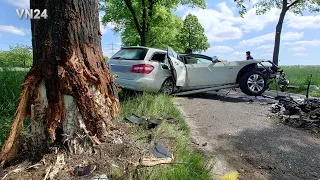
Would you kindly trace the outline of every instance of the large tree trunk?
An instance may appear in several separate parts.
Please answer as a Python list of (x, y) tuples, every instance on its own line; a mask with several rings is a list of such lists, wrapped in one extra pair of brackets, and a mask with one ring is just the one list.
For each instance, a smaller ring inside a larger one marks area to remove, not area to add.
[(274, 43), (273, 60), (273, 64), (274, 62), (277, 66), (278, 65), (279, 53), (280, 48), (281, 34), (283, 23), (285, 16), (286, 13), (288, 9), (287, 6), (287, 0), (283, 0), (283, 5), (279, 18), (276, 28), (275, 39)]
[(31, 142), (27, 145), (34, 150), (33, 156), (39, 156), (49, 148), (48, 141), (56, 143), (63, 143), (68, 149), (69, 153), (93, 153), (95, 146), (107, 140), (109, 129), (113, 127), (111, 119), (118, 116), (119, 112), (119, 103), (117, 95), (117, 90), (114, 85), (107, 68), (103, 60), (103, 56), (101, 48), (101, 35), (99, 31), (99, 19), (98, 0), (30, 0), (30, 9), (47, 9), (49, 19), (31, 20), (33, 52), (34, 64), (29, 73), (27, 74), (13, 123), (7, 140), (4, 144), (0, 155), (1, 165), (15, 157), (18, 151), (20, 133), (23, 128), (23, 122), (26, 117), (31, 117), (31, 130), (29, 138)]

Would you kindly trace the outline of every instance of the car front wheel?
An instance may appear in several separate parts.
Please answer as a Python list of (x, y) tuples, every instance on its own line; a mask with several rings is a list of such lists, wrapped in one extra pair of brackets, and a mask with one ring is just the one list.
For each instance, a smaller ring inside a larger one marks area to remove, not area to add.
[(164, 94), (168, 94), (169, 95), (173, 93), (174, 89), (174, 83), (172, 79), (171, 78), (167, 78), (169, 79), (166, 79), (162, 85), (160, 92)]
[(268, 86), (266, 77), (260, 72), (258, 71), (250, 71), (247, 73), (243, 75), (239, 82), (239, 86), (243, 93), (244, 93), (251, 96), (258, 96), (265, 92)]

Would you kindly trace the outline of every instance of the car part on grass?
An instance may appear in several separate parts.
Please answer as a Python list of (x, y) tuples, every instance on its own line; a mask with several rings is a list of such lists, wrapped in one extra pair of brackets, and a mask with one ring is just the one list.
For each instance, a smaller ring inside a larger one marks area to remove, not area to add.
[(172, 156), (168, 150), (168, 149), (164, 147), (164, 145), (158, 142), (157, 142), (154, 147), (155, 148), (150, 149), (150, 151), (155, 157), (160, 158), (172, 158)]
[(125, 119), (134, 124), (141, 125), (147, 125), (148, 130), (149, 129), (152, 129), (156, 127), (162, 123), (162, 121), (160, 120), (150, 120), (148, 117), (144, 116), (140, 117), (134, 114), (130, 115), (132, 116), (126, 117), (125, 118)]
[(139, 124), (137, 125), (141, 124), (139, 116), (138, 116), (134, 114), (131, 115), (131, 116), (124, 118), (134, 124)]

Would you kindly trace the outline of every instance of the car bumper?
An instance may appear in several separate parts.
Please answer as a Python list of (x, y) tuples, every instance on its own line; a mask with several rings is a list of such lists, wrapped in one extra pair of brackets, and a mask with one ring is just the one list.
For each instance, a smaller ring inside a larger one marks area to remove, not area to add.
[(161, 85), (163, 85), (158, 83), (160, 82), (155, 82), (155, 80), (154, 79), (142, 78), (141, 78), (137, 80), (130, 80), (126, 79), (116, 78), (115, 80), (115, 84), (120, 85), (120, 87), (127, 89), (133, 90), (136, 91), (142, 91), (147, 92), (154, 93), (158, 92), (161, 88)]

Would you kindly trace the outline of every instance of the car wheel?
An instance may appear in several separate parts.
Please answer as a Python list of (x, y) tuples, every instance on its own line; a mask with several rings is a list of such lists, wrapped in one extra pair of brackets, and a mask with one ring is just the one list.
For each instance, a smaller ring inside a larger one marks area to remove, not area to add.
[(160, 92), (164, 94), (172, 94), (174, 90), (174, 83), (172, 79), (171, 78), (167, 78), (169, 79), (166, 79), (162, 85)]
[(251, 96), (258, 96), (265, 92), (268, 86), (266, 77), (260, 72), (258, 71), (250, 71), (247, 73), (243, 75), (239, 82), (240, 89), (242, 90), (243, 94), (244, 93)]

